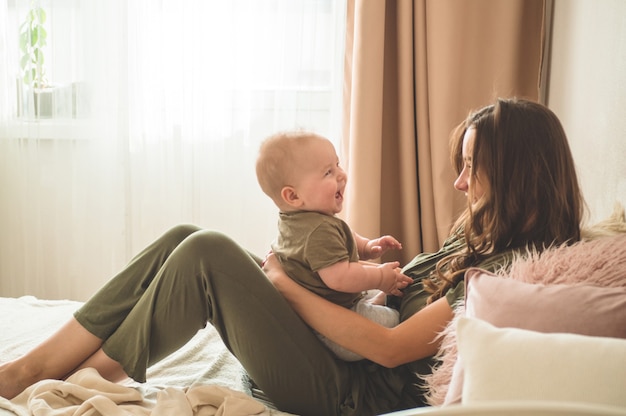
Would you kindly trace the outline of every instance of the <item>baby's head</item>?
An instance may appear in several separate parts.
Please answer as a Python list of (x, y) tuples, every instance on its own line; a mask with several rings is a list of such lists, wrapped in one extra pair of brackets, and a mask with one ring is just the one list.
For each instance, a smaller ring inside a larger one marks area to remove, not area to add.
[[(257, 178), (262, 190), (271, 198), (281, 211), (291, 211), (300, 209), (327, 212), (332, 215), (337, 208), (330, 207), (331, 201), (321, 202), (317, 196), (329, 192), (337, 193), (341, 199), (345, 185), (345, 174), (338, 165), (338, 160), (332, 143), (327, 139), (315, 133), (304, 131), (290, 131), (277, 133), (269, 137), (262, 142), (256, 164), (256, 170)], [(335, 187), (335, 191), (323, 189)], [(297, 203), (293, 202), (297, 197)]]

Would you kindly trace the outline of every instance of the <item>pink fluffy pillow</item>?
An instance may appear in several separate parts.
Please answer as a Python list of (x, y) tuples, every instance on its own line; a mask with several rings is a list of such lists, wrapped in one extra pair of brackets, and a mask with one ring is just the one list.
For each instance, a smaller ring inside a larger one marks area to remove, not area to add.
[(554, 332), (574, 333), (584, 335), (626, 338), (626, 287), (605, 287), (586, 284), (567, 285), (563, 284), (550, 285), (526, 283), (511, 279), (505, 279), (479, 269), (469, 269), (465, 275), (466, 291), (466, 316), (478, 318), (498, 327), (511, 327), (549, 333)]
[[(624, 297), (626, 285), (626, 235), (621, 234), (577, 243), (573, 245), (550, 248), (542, 253), (532, 252), (513, 261), (509, 271), (492, 274), (476, 269), (469, 271), (466, 277), (466, 302), (469, 314), (476, 312), (486, 321), (494, 320), (493, 324), (497, 326), (510, 326), (546, 332), (568, 332), (602, 336), (615, 336), (624, 338), (626, 300), (617, 299)], [(462, 363), (457, 361), (456, 335), (455, 331), (457, 320), (467, 312), (462, 305), (455, 312), (455, 317), (442, 333), (441, 364), (435, 368), (432, 374), (425, 377), (429, 404), (439, 405), (460, 401), (462, 379)]]

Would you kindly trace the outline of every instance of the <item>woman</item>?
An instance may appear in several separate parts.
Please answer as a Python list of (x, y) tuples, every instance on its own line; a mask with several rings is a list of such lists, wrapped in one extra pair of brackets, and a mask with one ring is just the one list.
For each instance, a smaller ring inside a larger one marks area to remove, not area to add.
[[(415, 280), (397, 300), (402, 322), (395, 328), (383, 328), (349, 310), (330, 303), (295, 284), (287, 278), (271, 255), (263, 267), (272, 282), (265, 277), (259, 260), (224, 235), (190, 226), (174, 227), (133, 259), (131, 263), (89, 300), (61, 330), (21, 358), (0, 367), (0, 396), (13, 397), (33, 382), (46, 378), (61, 378), (83, 367), (95, 367), (106, 379), (119, 380), (128, 376), (144, 382), (146, 367), (179, 348), (208, 322), (215, 326), (229, 350), (237, 357), (251, 377), (281, 410), (303, 415), (362, 415), (382, 413), (423, 404), (417, 373), (427, 372), (438, 347), (435, 336), (453, 317), (453, 304), (463, 296), (462, 274), (469, 265), (492, 269), (506, 264), (514, 252), (529, 246), (537, 248), (579, 240), (583, 204), (571, 154), (563, 129), (555, 115), (548, 108), (530, 101), (501, 99), (471, 115), (452, 136), (452, 158), (459, 175), (453, 186), (467, 195), (468, 205), (439, 253), (418, 255), (403, 271)], [(318, 339), (308, 325), (337, 343), (369, 359), (353, 363), (338, 360)]]

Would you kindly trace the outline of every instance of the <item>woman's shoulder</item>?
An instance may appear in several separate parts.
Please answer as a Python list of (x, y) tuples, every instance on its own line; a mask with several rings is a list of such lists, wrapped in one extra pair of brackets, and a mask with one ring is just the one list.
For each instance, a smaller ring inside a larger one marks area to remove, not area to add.
[(497, 253), (492, 254), (480, 261), (475, 267), (495, 273), (503, 269), (509, 269), (514, 258), (522, 256), (525, 250), (521, 249), (509, 249), (504, 251)]

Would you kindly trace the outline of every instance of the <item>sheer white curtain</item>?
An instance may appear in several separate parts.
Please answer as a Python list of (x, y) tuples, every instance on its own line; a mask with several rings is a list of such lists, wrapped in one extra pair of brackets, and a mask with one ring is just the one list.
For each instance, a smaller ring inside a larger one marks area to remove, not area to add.
[[(345, 2), (333, 0), (132, 0), (85, 1), (79, 0), (2, 1), (0, 8), (0, 148), (0, 296), (33, 295), (46, 298), (85, 299), (144, 246), (172, 225), (185, 222), (223, 231), (252, 251), (263, 255), (275, 234), (276, 208), (258, 188), (253, 164), (260, 140), (278, 129), (303, 128), (315, 130), (338, 142), (340, 137), (343, 47)], [(19, 27), (32, 5), (42, 6), (46, 14), (47, 45), (43, 48), (47, 80), (54, 97), (50, 114), (34, 110), (33, 87), (20, 80)]]

